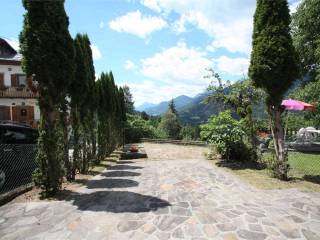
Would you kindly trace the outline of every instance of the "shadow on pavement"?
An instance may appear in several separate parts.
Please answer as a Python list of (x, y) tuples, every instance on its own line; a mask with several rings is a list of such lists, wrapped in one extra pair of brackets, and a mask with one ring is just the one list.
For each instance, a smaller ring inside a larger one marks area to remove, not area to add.
[(131, 161), (121, 160), (116, 163), (118, 164), (127, 164), (136, 163), (132, 161)]
[(257, 170), (262, 170), (266, 168), (266, 165), (261, 163), (253, 162), (239, 162), (233, 161), (221, 160), (216, 163), (216, 165), (219, 167), (223, 167), (228, 168), (234, 170), (252, 169)]
[(303, 178), (303, 180), (318, 184), (320, 184), (320, 175), (305, 175)]
[(139, 166), (123, 165), (116, 165), (108, 167), (108, 170), (134, 170), (140, 169), (144, 168)]
[(146, 195), (125, 191), (100, 191), (92, 193), (86, 194), (82, 194), (65, 190), (69, 193), (63, 193), (64, 196), (68, 195), (70, 197), (62, 199), (57, 199), (59, 200), (72, 201), (72, 204), (76, 206), (79, 210), (88, 211), (100, 211), (116, 213), (121, 213), (130, 212), (137, 213), (155, 211), (161, 208), (165, 208), (172, 205), (168, 201), (157, 198), (152, 196)]
[(107, 179), (91, 180), (86, 183), (88, 189), (103, 188), (125, 188), (138, 186), (139, 183), (137, 181), (126, 179), (111, 179), (109, 178)]
[(142, 174), (140, 173), (128, 171), (111, 171), (109, 172), (105, 172), (101, 174), (102, 176), (109, 177), (130, 177), (139, 176)]

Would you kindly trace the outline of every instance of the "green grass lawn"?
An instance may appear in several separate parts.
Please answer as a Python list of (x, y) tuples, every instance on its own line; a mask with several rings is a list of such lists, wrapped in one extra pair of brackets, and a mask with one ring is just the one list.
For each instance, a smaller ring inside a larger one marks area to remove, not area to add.
[[(291, 169), (289, 173), (290, 177), (290, 181), (281, 181), (273, 177), (270, 171), (264, 166), (259, 166), (250, 164), (242, 163), (224, 163), (220, 161), (213, 161), (213, 163), (219, 167), (223, 167), (228, 171), (238, 176), (246, 182), (255, 186), (262, 189), (274, 189), (297, 188), (304, 191), (315, 191), (320, 192), (320, 155), (314, 154), (309, 154), (290, 152), (289, 155), (289, 162)], [(271, 157), (271, 153), (265, 153), (263, 156), (262, 161), (267, 161), (267, 159)]]
[(292, 170), (293, 171), (301, 174), (315, 176), (320, 176), (320, 154), (314, 154), (294, 153), (290, 153), (289, 156), (289, 163)]

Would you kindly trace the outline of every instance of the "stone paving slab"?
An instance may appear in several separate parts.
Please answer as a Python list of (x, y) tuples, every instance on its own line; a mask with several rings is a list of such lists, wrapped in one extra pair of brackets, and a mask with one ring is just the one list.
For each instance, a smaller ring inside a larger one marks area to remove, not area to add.
[(301, 239), (320, 240), (320, 193), (304, 193), (295, 189), (285, 190), (259, 190), (245, 184), (235, 177), (213, 166), (205, 160), (196, 159), (194, 160), (162, 160), (158, 161), (142, 160), (125, 161), (107, 170), (100, 175), (95, 177), (85, 186), (81, 187), (67, 199), (63, 201), (16, 203), (10, 203), (0, 208), (0, 240), (13, 239), (68, 239), (72, 240), (87, 239), (120, 239), (215, 239), (234, 240), (238, 239), (259, 240)]

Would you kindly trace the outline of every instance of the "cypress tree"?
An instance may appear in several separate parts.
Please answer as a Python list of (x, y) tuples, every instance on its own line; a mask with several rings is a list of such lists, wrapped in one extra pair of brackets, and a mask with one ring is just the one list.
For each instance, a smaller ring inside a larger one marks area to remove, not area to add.
[(120, 105), (121, 113), (120, 111), (121, 125), (121, 144), (124, 145), (125, 141), (125, 131), (124, 133), (125, 128), (125, 124), (127, 120), (126, 113), (126, 112), (128, 109), (126, 103), (126, 98), (124, 89), (121, 86), (119, 90)]
[(169, 105), (169, 110), (174, 114), (177, 116), (178, 114), (178, 112), (177, 112), (175, 104), (173, 99), (169, 102), (168, 107)]
[(286, 179), (288, 170), (287, 155), (284, 146), (284, 133), (281, 121), (281, 114), (283, 111), (281, 104), (284, 95), (295, 79), (298, 75), (298, 71), (295, 51), (292, 42), (289, 25), (290, 25), (290, 15), (287, 0), (279, 0), (275, 1), (265, 0), (258, 0), (256, 10), (254, 17), (253, 43), (253, 50), (251, 54), (251, 61), (249, 69), (249, 75), (255, 85), (265, 91), (267, 95), (266, 103), (271, 122), (271, 128), (273, 137), (277, 162), (277, 166), (276, 173), (279, 178)]
[(20, 35), (21, 51), (23, 58), (22, 64), (25, 72), (29, 76), (33, 76), (33, 79), (38, 82), (39, 104), (41, 115), (41, 119), (39, 127), (39, 136), (37, 160), (39, 164), (39, 168), (37, 171), (37, 180), (45, 189), (47, 194), (54, 193), (60, 188), (63, 171), (59, 151), (58, 119), (60, 108), (64, 104), (69, 84), (73, 77), (74, 67), (74, 53), (73, 42), (68, 30), (69, 21), (64, 8), (64, 0), (48, 1), (33, 1), (23, 0), (23, 5), (26, 10), (24, 17), (24, 21), (23, 30)]
[(68, 175), (69, 175), (68, 179), (74, 180), (76, 170), (81, 168), (81, 163), (82, 159), (81, 154), (81, 149), (80, 142), (82, 142), (82, 137), (81, 128), (82, 130), (81, 123), (83, 118), (81, 114), (83, 111), (83, 105), (85, 104), (85, 100), (82, 95), (87, 91), (87, 76), (85, 54), (82, 42), (82, 34), (77, 34), (74, 40), (75, 58), (75, 77), (70, 85), (69, 92), (71, 99), (71, 115), (73, 135), (73, 165), (71, 171)]

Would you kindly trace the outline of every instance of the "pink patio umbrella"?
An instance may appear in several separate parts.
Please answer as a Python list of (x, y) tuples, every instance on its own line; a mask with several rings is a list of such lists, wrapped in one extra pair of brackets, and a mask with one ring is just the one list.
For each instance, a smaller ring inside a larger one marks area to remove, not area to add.
[(314, 105), (310, 104), (297, 100), (287, 99), (289, 100), (283, 100), (281, 106), (282, 106), (287, 110), (301, 111), (306, 110), (315, 110), (316, 107)]
[[(314, 105), (297, 100), (287, 99), (289, 100), (283, 100), (281, 104), (287, 111), (290, 110), (296, 111), (311, 110), (315, 110), (315, 105)], [(287, 129), (288, 123), (288, 119), (289, 115), (287, 115), (287, 118), (285, 126), (285, 137), (283, 138), (286, 138)]]

